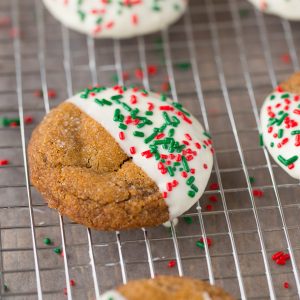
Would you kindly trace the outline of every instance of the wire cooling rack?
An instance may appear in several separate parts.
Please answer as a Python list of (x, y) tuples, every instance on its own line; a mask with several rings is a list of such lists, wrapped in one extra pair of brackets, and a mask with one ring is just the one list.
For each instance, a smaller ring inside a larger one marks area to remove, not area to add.
[[(299, 271), (300, 255), (299, 182), (289, 177), (271, 160), (265, 149), (259, 146), (259, 125), (258, 112), (264, 98), (280, 81), (299, 69), (300, 23), (293, 23), (257, 12), (246, 0), (192, 0), (189, 10), (181, 21), (164, 32), (123, 41), (94, 40), (66, 29), (50, 16), (39, 0), (0, 0), (0, 100), (1, 117), (20, 118), (20, 127), (0, 127), (0, 159), (8, 159), (11, 163), (0, 168), (0, 272), (0, 299), (97, 299), (102, 292), (131, 279), (153, 277), (157, 274), (176, 274), (197, 277), (222, 286), (238, 298), (245, 299), (299, 299), (300, 292)], [(188, 107), (212, 134), (216, 151), (214, 168), (209, 185), (218, 182), (217, 190), (207, 189), (199, 203), (179, 219), (179, 224), (169, 230), (163, 227), (113, 233), (97, 232), (73, 223), (47, 208), (40, 196), (30, 185), (26, 155), (26, 145), (32, 129), (52, 107), (89, 84), (112, 85), (112, 78), (117, 73), (120, 84), (136, 83), (160, 92), (162, 82), (170, 81), (170, 95)], [(277, 266), (270, 257), (279, 250), (290, 253), (291, 259), (283, 266)], [(202, 249), (194, 244), (202, 237), (212, 239), (212, 246)], [(158, 66), (158, 74), (154, 76), (147, 75), (147, 67), (154, 64)], [(139, 81), (133, 74), (138, 67), (144, 71), (144, 77)], [(58, 95), (57, 100), (51, 99), (46, 92), (50, 88), (55, 89)], [(23, 116), (33, 116), (34, 124), (24, 124)], [(40, 99), (33, 94), (36, 89), (42, 89), (44, 96)], [(62, 247), (63, 256), (53, 253), (55, 247)], [(253, 197), (253, 190), (264, 192), (262, 197)], [(54, 244), (45, 245), (42, 240), (48, 236)], [(5, 26), (5, 17), (11, 18), (12, 24)], [(177, 261), (173, 268), (167, 267), (170, 260)], [(218, 202), (210, 203), (210, 196), (216, 196)], [(123, 77), (123, 71), (131, 74), (129, 79)], [(284, 281), (289, 283), (289, 289), (282, 288)], [(71, 278), (75, 281), (75, 287), (70, 284)], [(191, 68), (177, 68), (182, 64)]]

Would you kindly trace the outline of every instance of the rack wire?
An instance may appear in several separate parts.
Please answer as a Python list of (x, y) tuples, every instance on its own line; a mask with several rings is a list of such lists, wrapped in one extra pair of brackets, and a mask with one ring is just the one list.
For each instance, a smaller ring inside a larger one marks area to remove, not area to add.
[[(7, 27), (0, 24), (0, 109), (3, 116), (20, 118), (20, 128), (0, 127), (0, 158), (10, 159), (11, 164), (0, 168), (0, 272), (0, 299), (97, 299), (102, 292), (133, 279), (161, 274), (176, 274), (196, 277), (224, 287), (239, 299), (300, 299), (299, 267), (300, 259), (299, 182), (290, 178), (270, 158), (265, 148), (259, 146), (259, 109), (264, 98), (277, 83), (299, 69), (300, 39), (300, 24), (261, 14), (244, 0), (191, 0), (190, 7), (182, 20), (164, 32), (123, 41), (97, 40), (73, 32), (62, 26), (47, 13), (40, 0), (0, 0), (0, 18), (9, 17), (13, 23)], [(112, 85), (111, 77), (117, 73), (120, 84), (139, 83), (148, 89), (159, 90), (162, 82), (169, 80), (171, 97), (189, 108), (212, 134), (215, 145), (214, 169), (209, 183), (218, 183), (218, 190), (207, 189), (200, 201), (183, 216), (179, 218), (179, 226), (172, 225), (170, 231), (163, 227), (113, 233), (99, 232), (87, 229), (48, 209), (39, 195), (30, 185), (26, 152), (27, 141), (34, 127), (50, 109), (88, 84)], [(271, 259), (272, 253), (281, 250), (289, 253), (292, 259), (284, 266), (278, 266)], [(140, 82), (132, 76), (126, 81), (123, 77), (124, 70), (133, 75), (136, 68), (142, 68), (144, 76)], [(148, 76), (147, 67), (153, 64), (159, 65), (159, 74), (154, 77)], [(219, 197), (211, 212), (205, 209), (211, 195)], [(47, 92), (49, 88), (57, 89), (59, 101), (50, 99)], [(25, 124), (23, 118), (28, 115), (34, 116), (34, 125)], [(32, 95), (36, 89), (42, 89), (43, 99), (38, 99)], [(264, 191), (263, 198), (253, 197), (253, 189)], [(197, 248), (195, 244), (203, 236), (205, 243), (204, 249)], [(63, 257), (53, 253), (55, 246), (62, 246)], [(191, 69), (180, 70), (177, 65), (183, 63), (190, 63)], [(49, 246), (42, 243), (47, 235), (54, 243)], [(175, 259), (177, 263), (175, 268), (168, 268), (168, 261)], [(213, 245), (209, 248), (205, 237), (212, 239)], [(183, 220), (189, 216), (194, 223), (188, 224)], [(283, 289), (283, 282), (289, 282), (290, 289)], [(77, 285), (71, 286), (70, 279), (74, 279)], [(255, 177), (255, 183), (251, 182), (250, 177)]]

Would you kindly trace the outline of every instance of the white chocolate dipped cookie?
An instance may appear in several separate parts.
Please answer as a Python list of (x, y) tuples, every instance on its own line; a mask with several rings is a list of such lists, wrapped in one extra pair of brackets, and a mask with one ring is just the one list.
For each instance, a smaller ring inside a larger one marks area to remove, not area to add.
[(293, 178), (300, 179), (300, 73), (296, 73), (285, 82), (279, 85), (266, 99), (261, 109), (261, 127), (264, 143), (274, 160)]
[(278, 16), (282, 18), (293, 20), (300, 20), (300, 0), (248, 0), (256, 7), (263, 12), (273, 14)]
[[(90, 227), (107, 230), (133, 228), (158, 225), (177, 217), (193, 206), (203, 193), (211, 173), (213, 160), (213, 151), (211, 138), (198, 121), (181, 105), (162, 95), (135, 88), (116, 86), (112, 88), (98, 87), (87, 88), (60, 105), (49, 114), (35, 131), (29, 145), (29, 154), (32, 182), (40, 190), (51, 207), (57, 208), (74, 220)], [(51, 181), (48, 174), (54, 177)]]
[(92, 36), (96, 38), (127, 38), (147, 34), (161, 30), (167, 27), (179, 19), (185, 11), (187, 4), (187, 0), (95, 0), (43, 0), (45, 5), (54, 17), (66, 26), (72, 29)]

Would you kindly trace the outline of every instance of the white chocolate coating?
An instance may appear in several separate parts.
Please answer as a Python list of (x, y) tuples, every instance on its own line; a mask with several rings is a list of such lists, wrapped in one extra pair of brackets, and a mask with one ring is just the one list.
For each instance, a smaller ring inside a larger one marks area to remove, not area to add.
[[(160, 99), (161, 95), (130, 88), (125, 91), (119, 87), (100, 90), (96, 88), (88, 89), (68, 100), (104, 127), (119, 144), (126, 154), (156, 183), (168, 206), (170, 219), (173, 219), (188, 210), (199, 198), (203, 193), (211, 173), (213, 160), (211, 141), (209, 136), (198, 121), (179, 105), (169, 99)], [(98, 104), (105, 98), (108, 104)], [(135, 136), (137, 132), (142, 133), (143, 137)], [(133, 113), (135, 109), (139, 110), (135, 117)], [(127, 124), (125, 129), (119, 128), (123, 124)], [(154, 149), (155, 153), (151, 153), (149, 149)], [(116, 120), (116, 112), (119, 113)], [(143, 118), (140, 122), (137, 118)], [(152, 136), (151, 140), (145, 141)], [(123, 121), (119, 121), (122, 116)], [(167, 120), (172, 121), (167, 124)], [(157, 128), (161, 128), (160, 133)]]
[(113, 0), (109, 1), (91, 0), (43, 0), (45, 5), (54, 17), (71, 29), (90, 35), (97, 38), (126, 38), (151, 33), (165, 28), (179, 19), (186, 9), (187, 4), (187, 0)]
[(126, 298), (118, 292), (115, 290), (112, 290), (108, 291), (101, 295), (99, 300), (126, 300)]
[(282, 91), (276, 91), (267, 97), (261, 109), (261, 125), (264, 143), (273, 158), (289, 175), (297, 179), (300, 179), (300, 108), (300, 95), (295, 94)]
[(289, 19), (292, 20), (300, 20), (300, 0), (248, 0), (253, 4), (260, 10), (264, 12), (277, 15), (283, 18)]

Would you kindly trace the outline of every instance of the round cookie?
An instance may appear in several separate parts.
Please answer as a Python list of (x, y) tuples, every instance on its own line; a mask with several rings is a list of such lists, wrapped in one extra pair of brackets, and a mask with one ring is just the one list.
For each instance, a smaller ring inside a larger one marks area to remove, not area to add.
[(96, 38), (127, 38), (150, 33), (161, 30), (178, 20), (185, 10), (187, 5), (187, 0), (112, 0), (108, 1), (90, 0), (43, 0), (45, 5), (54, 17), (71, 29), (90, 35)]
[(119, 286), (116, 290), (112, 290), (105, 293), (100, 297), (100, 300), (141, 300), (139, 299), (148, 300), (188, 300), (234, 300), (231, 296), (220, 288), (211, 285), (203, 281), (186, 277), (164, 276), (159, 276), (152, 279), (145, 279), (128, 282), (126, 285)]
[(161, 95), (134, 88), (117, 87), (112, 88), (98, 87), (88, 88), (66, 101), (50, 112), (33, 132), (28, 148), (31, 179), (34, 186), (41, 192), (49, 206), (68, 216), (76, 222), (94, 228), (105, 230), (115, 230), (159, 225), (180, 215), (190, 208), (203, 193), (211, 172), (213, 160), (213, 150), (210, 136), (193, 116), (179, 104)]
[(292, 20), (300, 20), (300, 1), (298, 0), (248, 0), (253, 4), (260, 10), (266, 13), (274, 14), (280, 17)]
[(300, 179), (300, 73), (294, 73), (287, 81), (280, 84), (273, 93), (270, 94), (266, 99), (261, 110), (261, 125), (264, 143), (273, 158), (289, 175), (297, 179)]

